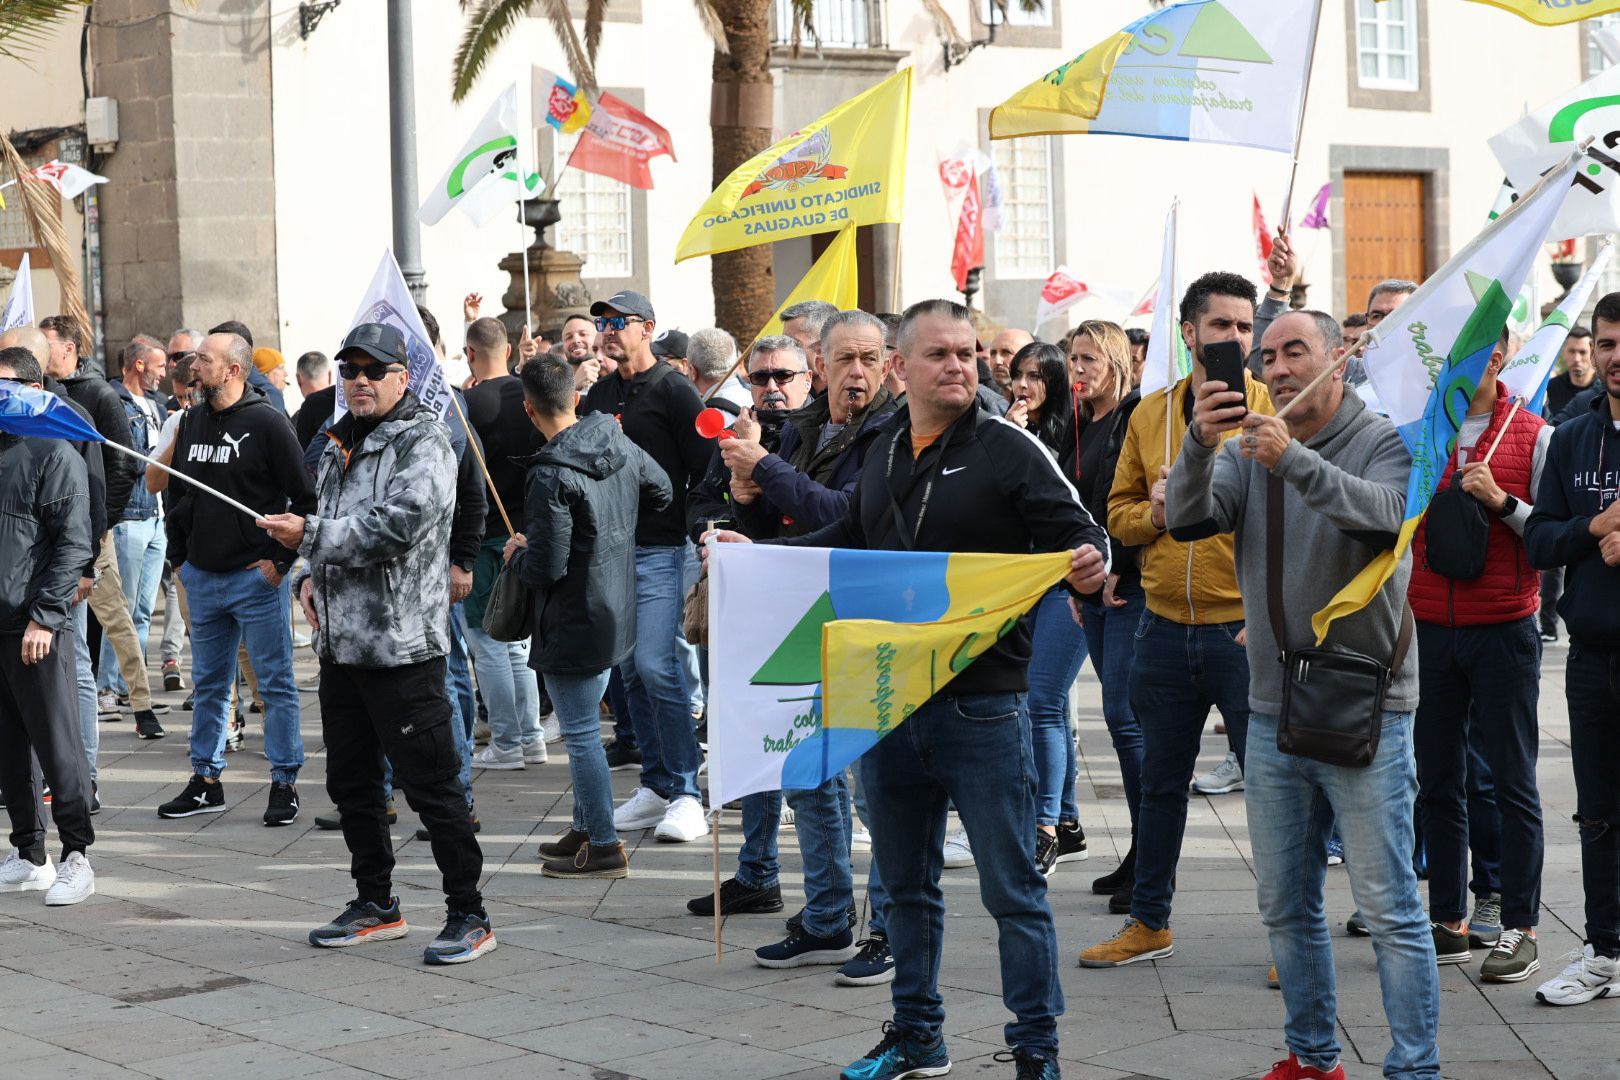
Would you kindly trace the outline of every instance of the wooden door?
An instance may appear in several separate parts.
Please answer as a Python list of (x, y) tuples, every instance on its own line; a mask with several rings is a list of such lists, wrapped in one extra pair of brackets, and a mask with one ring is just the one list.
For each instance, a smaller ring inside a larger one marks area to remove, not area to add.
[(1343, 220), (1345, 256), (1345, 290), (1343, 314), (1365, 310), (1366, 297), (1373, 286), (1386, 279), (1396, 278), (1422, 282), (1427, 270), (1425, 190), (1427, 175), (1419, 173), (1346, 172), (1343, 179)]

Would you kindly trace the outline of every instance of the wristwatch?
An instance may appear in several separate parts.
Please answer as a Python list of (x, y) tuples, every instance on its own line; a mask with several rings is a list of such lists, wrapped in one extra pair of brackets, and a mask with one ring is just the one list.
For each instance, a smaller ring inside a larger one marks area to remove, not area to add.
[(1519, 506), (1519, 501), (1515, 496), (1508, 494), (1505, 498), (1502, 508), (1498, 511), (1498, 517), (1504, 520), (1508, 518), (1516, 511)]

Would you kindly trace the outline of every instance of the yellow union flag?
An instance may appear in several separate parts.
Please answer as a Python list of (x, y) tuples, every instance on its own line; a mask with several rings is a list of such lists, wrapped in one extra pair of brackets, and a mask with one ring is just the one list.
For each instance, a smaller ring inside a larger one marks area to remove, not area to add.
[(1487, 4), (1513, 13), (1529, 21), (1542, 25), (1561, 25), (1581, 21), (1620, 10), (1620, 0), (1474, 0), (1474, 2)]
[(738, 167), (708, 198), (681, 237), (675, 261), (858, 225), (901, 221), (912, 71), (909, 67), (827, 113)]
[(784, 333), (782, 312), (793, 305), (809, 300), (819, 300), (831, 303), (843, 311), (858, 307), (858, 264), (855, 226), (849, 225), (843, 228), (756, 336), (756, 340)]
[(1023, 89), (991, 112), (990, 126), (993, 139), (1042, 134), (1085, 133), (1090, 130), (1090, 122), (1098, 119), (1104, 102), (1109, 76), (1118, 59), (1131, 44), (1133, 36), (1128, 30), (1111, 36), (1067, 64)]

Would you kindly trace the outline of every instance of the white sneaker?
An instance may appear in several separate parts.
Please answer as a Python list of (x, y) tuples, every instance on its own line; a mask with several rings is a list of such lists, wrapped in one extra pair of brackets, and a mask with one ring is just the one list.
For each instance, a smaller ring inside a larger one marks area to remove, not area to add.
[(669, 807), (669, 802), (648, 788), (638, 787), (632, 793), (628, 800), (614, 810), (614, 824), (616, 832), (651, 828), (661, 824)]
[(654, 832), (656, 839), (667, 842), (688, 842), (709, 834), (709, 827), (704, 817), (702, 805), (698, 799), (690, 796), (679, 796), (669, 802), (667, 809)]
[(561, 730), (559, 718), (553, 713), (542, 720), (541, 726), (543, 741), (548, 744), (554, 744), (562, 741), (563, 737)]
[(69, 855), (60, 865), (55, 876), (55, 883), (46, 891), (45, 904), (49, 906), (64, 906), (78, 904), (95, 892), (95, 874), (85, 854), (77, 851)]
[(943, 867), (952, 869), (970, 867), (976, 863), (965, 829), (959, 828), (945, 838), (943, 849)]
[(537, 739), (533, 742), (522, 744), (521, 748), (521, 759), (525, 765), (533, 765), (546, 764), (548, 760), (548, 753), (546, 745), (547, 739)]
[(1543, 983), (1536, 991), (1537, 999), (1549, 1005), (1565, 1006), (1581, 1004), (1604, 997), (1620, 997), (1620, 959), (1596, 956), (1592, 947), (1589, 943), (1581, 953), (1571, 952), (1567, 957), (1573, 960), (1558, 976)]
[(44, 890), (49, 889), (56, 880), (57, 872), (48, 855), (45, 865), (37, 866), (21, 856), (20, 849), (13, 848), (0, 866), (0, 892), (18, 892)]
[(97, 707), (98, 715), (117, 715), (121, 712), (116, 692), (109, 690), (103, 690), (97, 694)]
[(1230, 751), (1219, 765), (1209, 773), (1196, 778), (1192, 783), (1192, 790), (1200, 794), (1211, 795), (1225, 794), (1242, 790), (1244, 786), (1242, 770), (1235, 753)]
[(516, 747), (509, 750), (503, 750), (491, 743), (471, 756), (471, 764), (473, 768), (494, 770), (517, 770), (525, 768), (526, 759), (522, 747)]
[(795, 825), (796, 819), (796, 811), (784, 801), (780, 807), (779, 818), (779, 827), (791, 827)]
[(864, 828), (857, 828), (852, 831), (851, 838), (851, 851), (870, 852), (872, 841), (870, 832)]

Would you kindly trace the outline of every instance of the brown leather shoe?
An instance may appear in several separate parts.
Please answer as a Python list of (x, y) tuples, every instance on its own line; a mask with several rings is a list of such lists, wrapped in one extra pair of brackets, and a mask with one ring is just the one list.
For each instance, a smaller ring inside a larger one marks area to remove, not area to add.
[(1131, 917), (1113, 938), (1084, 950), (1080, 955), (1080, 966), (1088, 968), (1100, 968), (1115, 967), (1139, 961), (1165, 958), (1173, 954), (1172, 934), (1168, 927), (1155, 931)]
[(540, 844), (538, 850), (539, 857), (543, 860), (571, 859), (580, 849), (588, 843), (588, 833), (570, 828), (561, 838)]
[(558, 878), (623, 878), (628, 876), (628, 859), (622, 842), (617, 842), (610, 846), (599, 846), (586, 843), (569, 859), (561, 859), (544, 862), (541, 867), (543, 876)]

